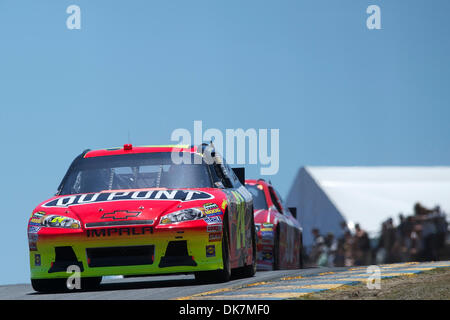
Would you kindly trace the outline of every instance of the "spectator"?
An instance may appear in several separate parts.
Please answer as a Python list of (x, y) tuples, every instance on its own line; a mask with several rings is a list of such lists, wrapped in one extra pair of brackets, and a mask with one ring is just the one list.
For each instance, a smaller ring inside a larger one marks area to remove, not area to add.
[(402, 214), (399, 214), (399, 224), (395, 229), (391, 218), (383, 223), (377, 251), (377, 262), (384, 252), (386, 258), (382, 260), (387, 263), (405, 261), (431, 261), (449, 257), (450, 252), (446, 246), (445, 240), (448, 234), (448, 225), (445, 214), (438, 205), (432, 209), (428, 209), (418, 202), (413, 207), (414, 214), (406, 217)]
[(374, 261), (378, 264), (412, 261), (429, 261), (450, 258), (450, 249), (447, 241), (449, 234), (446, 216), (438, 205), (431, 210), (417, 202), (413, 208), (415, 214), (411, 215), (398, 214), (399, 224), (395, 227), (392, 217), (382, 223), (380, 237), (376, 239), (370, 239), (367, 232), (361, 228), (360, 224), (355, 224), (355, 234), (351, 233), (345, 221), (341, 222), (342, 236), (337, 239), (334, 234), (328, 233), (326, 237), (321, 236), (319, 229), (313, 229), (314, 243), (310, 255), (313, 266), (326, 266), (330, 267), (339, 266), (368, 265)]
[(423, 251), (422, 226), (418, 224), (419, 225), (415, 225), (413, 230), (410, 235), (411, 239), (411, 243), (410, 250), (409, 249), (410, 256), (413, 261), (422, 261)]
[(312, 231), (312, 232), (314, 239), (314, 243), (312, 248), (310, 258), (311, 256), (311, 260), (315, 266), (326, 266), (328, 258), (327, 257), (327, 250), (324, 238), (320, 235), (320, 233), (319, 229), (315, 228)]
[(344, 265), (347, 266), (353, 266), (355, 261), (354, 256), (354, 239), (351, 234), (348, 230), (345, 234), (345, 238), (343, 250), (344, 250)]
[(354, 261), (355, 265), (369, 265), (371, 262), (371, 254), (370, 241), (367, 232), (361, 229), (360, 225), (356, 223), (355, 228), (355, 241), (354, 239), (355, 247), (355, 257)]
[(327, 265), (329, 267), (334, 267), (336, 262), (336, 257), (338, 249), (338, 241), (337, 241), (332, 233), (328, 233), (325, 239), (325, 243), (327, 247), (328, 256)]

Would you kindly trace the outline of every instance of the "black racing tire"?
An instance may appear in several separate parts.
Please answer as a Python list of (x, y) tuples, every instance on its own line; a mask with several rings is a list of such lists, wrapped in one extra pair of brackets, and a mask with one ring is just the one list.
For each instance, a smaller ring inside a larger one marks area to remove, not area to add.
[(275, 232), (274, 238), (273, 257), (273, 270), (280, 270), (279, 257), (279, 246), (280, 244), (279, 239), (280, 235), (279, 233), (279, 229), (278, 226)]
[(207, 271), (196, 272), (195, 275), (196, 281), (203, 283), (218, 283), (230, 281), (231, 273), (230, 251), (229, 244), (229, 240), (228, 219), (226, 214), (225, 216), (223, 226), (222, 249), (222, 256), (223, 264), (224, 268), (219, 270)]

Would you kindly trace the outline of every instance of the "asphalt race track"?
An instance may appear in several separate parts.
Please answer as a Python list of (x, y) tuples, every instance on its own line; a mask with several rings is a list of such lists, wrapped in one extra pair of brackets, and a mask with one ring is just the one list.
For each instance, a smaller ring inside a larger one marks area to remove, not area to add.
[[(43, 294), (35, 292), (29, 284), (6, 285), (0, 287), (0, 299), (5, 300), (11, 299), (18, 300), (40, 300), (44, 299), (59, 300), (77, 299), (82, 300), (135, 299), (161, 300), (176, 299), (192, 299), (196, 300), (205, 299), (237, 299), (242, 300), (285, 299), (297, 297), (313, 292), (332, 289), (342, 285), (349, 285), (366, 281), (370, 275), (365, 267), (356, 267), (352, 268), (316, 268), (297, 270), (265, 271), (258, 272), (254, 278), (234, 279), (226, 283), (216, 284), (198, 284), (192, 275), (146, 277), (104, 280), (98, 290), (85, 292), (79, 291), (65, 293)], [(441, 261), (439, 262), (411, 263), (404, 263), (385, 265), (380, 265), (380, 272), (381, 278), (409, 275), (441, 267), (450, 267), (450, 261)]]

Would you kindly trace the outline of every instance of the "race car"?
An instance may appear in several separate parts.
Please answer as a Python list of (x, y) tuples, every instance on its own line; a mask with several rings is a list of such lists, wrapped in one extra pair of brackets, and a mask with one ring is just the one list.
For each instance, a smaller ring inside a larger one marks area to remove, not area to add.
[(191, 146), (150, 146), (136, 147), (128, 144), (123, 147), (91, 151), (87, 149), (74, 160), (64, 177), (55, 196), (39, 204), (32, 213), (28, 223), (28, 233), (30, 256), (31, 284), (34, 290), (43, 292), (65, 290), (69, 278), (78, 270), (82, 289), (92, 289), (99, 285), (103, 276), (121, 275), (130, 276), (165, 274), (194, 273), (198, 281), (219, 282), (228, 281), (232, 270), (239, 272), (243, 276), (253, 276), (256, 271), (256, 233), (254, 223), (252, 197), (245, 187), (245, 173), (243, 168), (230, 168), (220, 155), (215, 153), (213, 145)]
[(255, 222), (257, 233), (257, 270), (264, 270), (293, 269), (303, 267), (302, 248), (302, 229), (296, 218), (296, 208), (287, 208), (280, 195), (271, 184), (262, 179), (258, 180), (246, 180), (246, 188), (252, 193), (254, 210)]

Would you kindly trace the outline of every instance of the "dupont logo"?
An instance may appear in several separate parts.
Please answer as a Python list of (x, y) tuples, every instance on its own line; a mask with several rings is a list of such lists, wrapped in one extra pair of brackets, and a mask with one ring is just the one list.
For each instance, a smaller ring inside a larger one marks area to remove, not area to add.
[(104, 213), (101, 217), (101, 219), (106, 219), (121, 220), (125, 220), (129, 218), (133, 218), (138, 217), (141, 213), (142, 212), (138, 211), (118, 210), (115, 211), (110, 213)]
[(141, 190), (143, 191), (128, 192), (103, 192), (75, 195), (70, 195), (57, 198), (50, 201), (41, 206), (46, 207), (66, 207), (74, 205), (88, 205), (94, 203), (98, 203), (118, 201), (152, 201), (157, 200), (161, 201), (165, 200), (172, 201), (184, 201), (207, 200), (215, 198), (210, 194), (202, 191), (192, 190)]

